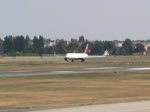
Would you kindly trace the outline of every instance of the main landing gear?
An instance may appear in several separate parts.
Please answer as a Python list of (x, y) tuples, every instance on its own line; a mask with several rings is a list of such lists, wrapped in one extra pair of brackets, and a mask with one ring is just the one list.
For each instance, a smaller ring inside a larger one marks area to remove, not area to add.
[[(82, 61), (80, 62), (85, 62), (85, 59), (83, 58), (81, 59), (77, 59), (80, 60)], [(69, 62), (69, 59), (68, 58), (64, 58), (65, 61)], [(74, 59), (70, 59), (72, 63), (73, 61), (74, 63)]]
[(69, 62), (67, 58), (64, 58), (65, 61)]
[(84, 62), (86, 60), (82, 58), (81, 61), (82, 62)]

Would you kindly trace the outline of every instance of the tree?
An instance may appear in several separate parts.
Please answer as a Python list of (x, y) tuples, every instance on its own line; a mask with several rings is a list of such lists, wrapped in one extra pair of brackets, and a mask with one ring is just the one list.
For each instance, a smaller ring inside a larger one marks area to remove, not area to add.
[(40, 35), (39, 38), (35, 36), (34, 35), (33, 44), (33, 52), (38, 54), (41, 55), (43, 54), (44, 50), (44, 40), (43, 36)]
[(133, 53), (133, 49), (134, 51), (132, 41), (130, 39), (126, 39), (124, 43), (123, 44), (122, 51), (123, 49), (123, 55), (132, 55)]
[(138, 53), (139, 52), (144, 52), (145, 50), (145, 48), (143, 44), (136, 44), (136, 46), (134, 52)]
[[(112, 53), (115, 47), (114, 43), (111, 41), (106, 41), (102, 42), (104, 43), (104, 50), (108, 50), (110, 54), (111, 53)], [(116, 48), (116, 50), (117, 50), (117, 49)]]
[(39, 45), (38, 54), (42, 55), (44, 52), (44, 40), (43, 36), (40, 35), (39, 38)]
[(0, 53), (4, 52), (3, 51), (3, 41), (0, 37)]
[(79, 42), (84, 42), (84, 36), (82, 35), (83, 36), (79, 36)]
[(16, 36), (18, 37), (14, 37), (14, 41), (15, 51), (23, 52), (25, 47), (25, 41), (24, 36)]
[(92, 54), (99, 54), (100, 55), (104, 53), (104, 45), (102, 41), (95, 41), (93, 47), (92, 48), (92, 52), (91, 50)]
[(122, 48), (114, 47), (113, 51), (112, 52), (113, 55), (120, 55), (120, 51), (122, 51), (120, 49)]
[(6, 36), (4, 39), (4, 44), (3, 42), (4, 48), (4, 52), (7, 53), (13, 52), (15, 50), (14, 47), (13, 37), (11, 36)]
[(35, 36), (34, 35), (33, 43), (33, 47), (32, 50), (33, 48), (33, 53), (38, 53), (39, 45), (39, 39)]
[(4, 45), (3, 44), (3, 41), (0, 37), (0, 46)]
[(29, 36), (27, 35), (26, 34), (25, 41), (25, 46), (24, 51), (25, 53), (29, 53), (32, 54), (32, 47), (34, 46), (31, 45), (31, 41)]
[(43, 36), (40, 35), (39, 38), (39, 48), (43, 48), (44, 46), (44, 40)]
[(120, 53), (118, 54), (123, 55), (127, 55), (127, 53), (126, 49), (122, 47), (121, 49), (120, 47)]
[(27, 34), (26, 36), (25, 41), (25, 48), (27, 49), (29, 47), (30, 43), (30, 38)]
[(77, 41), (73, 41), (69, 43), (67, 47), (68, 52), (78, 52), (79, 50), (79, 43)]
[(67, 42), (63, 40), (61, 40), (57, 45), (55, 49), (56, 53), (61, 54), (66, 54), (67, 52)]

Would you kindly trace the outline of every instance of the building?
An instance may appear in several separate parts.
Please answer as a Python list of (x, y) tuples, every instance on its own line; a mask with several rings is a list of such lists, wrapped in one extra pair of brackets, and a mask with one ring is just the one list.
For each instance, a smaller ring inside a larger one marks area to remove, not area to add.
[(56, 41), (54, 40), (49, 39), (45, 39), (44, 42), (44, 47), (51, 47), (56, 46)]
[(123, 46), (123, 41), (115, 40), (113, 42), (115, 45), (115, 47), (120, 48)]

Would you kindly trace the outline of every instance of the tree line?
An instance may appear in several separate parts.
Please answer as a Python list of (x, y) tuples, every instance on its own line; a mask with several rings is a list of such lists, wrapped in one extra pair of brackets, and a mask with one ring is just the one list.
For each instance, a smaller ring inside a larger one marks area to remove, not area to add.
[(32, 40), (28, 35), (26, 36), (13, 36), (9, 35), (11, 36), (7, 36), (2, 40), (0, 37), (0, 50), (1, 54), (14, 56), (19, 55), (36, 55), (51, 54), (55, 54), (53, 53), (60, 54), (65, 54), (68, 52), (84, 52), (86, 45), (88, 44), (90, 48), (90, 50), (89, 54), (94, 55), (102, 55), (106, 49), (107, 50), (109, 51), (109, 54), (116, 55), (132, 55), (132, 54), (137, 52), (141, 52), (145, 51), (144, 45), (140, 44), (133, 45), (132, 41), (130, 39), (126, 39), (123, 44), (122, 47), (116, 47), (114, 42), (112, 41), (99, 41), (101, 40), (90, 41), (84, 38), (84, 36), (79, 36), (79, 39), (71, 39), (71, 41), (69, 42), (63, 39), (59, 39), (55, 46), (44, 46), (45, 44), (45, 38), (42, 36), (41, 35), (37, 37), (38, 36), (34, 36), (34, 37)]

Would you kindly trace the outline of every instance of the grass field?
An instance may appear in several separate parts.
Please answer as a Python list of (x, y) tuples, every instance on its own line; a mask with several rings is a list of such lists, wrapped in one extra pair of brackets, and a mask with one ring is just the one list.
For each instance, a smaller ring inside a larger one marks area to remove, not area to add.
[[(150, 100), (150, 71), (137, 71), (133, 72), (115, 72), (93, 73), (75, 74), (53, 75), (28, 76), (10, 77), (0, 77), (0, 109), (13, 108), (27, 108), (46, 107), (51, 108), (56, 107), (73, 106), (95, 104), (111, 103), (118, 102), (122, 102), (144, 100)], [(57, 69), (62, 69), (77, 68), (88, 67), (123, 66), (150, 66), (150, 56), (129, 56), (125, 57), (123, 56), (121, 57), (109, 57), (98, 59), (89, 59), (84, 63), (77, 62), (73, 63), (63, 63), (63, 58), (33, 57), (18, 57), (14, 58), (10, 57), (0, 58), (0, 70), (34, 70)]]
[(63, 58), (64, 57), (40, 57), (32, 56), (30, 57), (1, 57), (0, 60), (0, 70), (5, 70), (9, 71), (16, 70), (41, 70), (54, 69), (58, 70), (59, 69), (78, 68), (95, 67), (112, 67), (131, 66), (129, 67), (134, 66), (150, 66), (150, 56), (110, 56), (103, 58), (95, 58), (87, 59), (85, 63), (78, 62), (78, 61), (74, 63), (68, 62), (70, 63), (65, 62)]
[(130, 72), (108, 73), (101, 73), (79, 74), (56, 75), (48, 76), (36, 76), (20, 77), (16, 77), (0, 78), (0, 108), (24, 108), (45, 107), (50, 107), (76, 106), (81, 105), (98, 104), (107, 103), (122, 102), (131, 101), (146, 100), (150, 99), (150, 77), (149, 72), (144, 71), (142, 72)]

